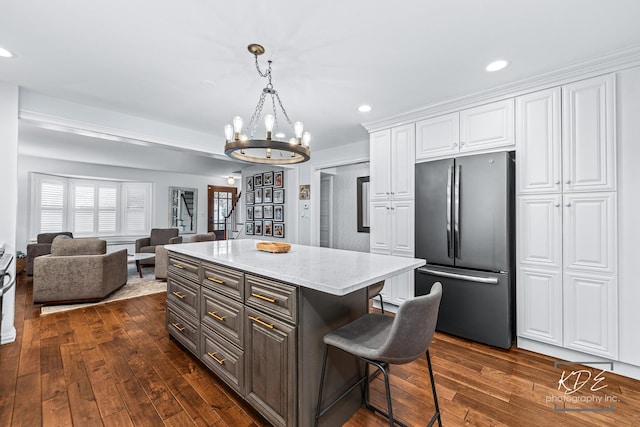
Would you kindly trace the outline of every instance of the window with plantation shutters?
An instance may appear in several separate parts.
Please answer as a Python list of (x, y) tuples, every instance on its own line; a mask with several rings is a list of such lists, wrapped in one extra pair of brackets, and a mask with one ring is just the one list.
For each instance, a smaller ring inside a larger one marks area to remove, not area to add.
[(77, 237), (110, 236), (144, 235), (150, 233), (152, 184), (139, 182), (121, 182), (60, 177), (40, 174), (32, 174), (32, 191), (31, 238), (34, 239), (38, 233), (47, 232), (70, 231)]

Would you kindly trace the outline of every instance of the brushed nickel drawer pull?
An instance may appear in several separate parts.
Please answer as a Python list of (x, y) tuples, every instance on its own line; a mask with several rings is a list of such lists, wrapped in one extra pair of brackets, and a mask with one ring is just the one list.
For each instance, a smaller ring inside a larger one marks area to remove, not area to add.
[(219, 284), (224, 284), (224, 281), (220, 279), (218, 279), (214, 277), (207, 277), (208, 280)]
[(257, 317), (250, 317), (252, 316), (248, 317), (255, 322), (266, 327), (271, 328), (269, 329), (274, 329), (274, 325), (273, 324), (269, 324), (261, 320)]
[(217, 320), (222, 321), (224, 321), (226, 316), (220, 316), (215, 312), (207, 311), (208, 315), (209, 315)]
[(182, 332), (187, 328), (184, 327), (179, 327), (181, 326), (177, 323), (172, 323), (172, 326), (179, 331)]
[(215, 360), (218, 364), (223, 365), (226, 359), (218, 359), (216, 356), (217, 353), (215, 353), (207, 352), (208, 355)]
[(173, 266), (180, 269), (184, 269), (185, 267), (183, 265), (179, 264), (173, 264)]
[(184, 295), (178, 292), (179, 291), (176, 291), (172, 292), (172, 294), (181, 299), (183, 299), (187, 296), (185, 295)]
[(252, 293), (252, 296), (269, 302), (274, 303), (276, 302), (276, 299), (264, 296), (256, 293)]

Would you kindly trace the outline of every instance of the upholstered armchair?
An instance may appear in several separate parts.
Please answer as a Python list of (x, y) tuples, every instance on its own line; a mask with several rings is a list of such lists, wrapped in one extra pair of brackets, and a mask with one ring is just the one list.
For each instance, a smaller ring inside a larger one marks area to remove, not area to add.
[(126, 248), (110, 253), (106, 253), (106, 240), (91, 238), (83, 239), (55, 238), (51, 246), (51, 254), (38, 257), (34, 260), (33, 289), (34, 303), (55, 303), (99, 301), (127, 283), (128, 272)]
[(36, 243), (28, 244), (27, 247), (26, 270), (29, 276), (33, 275), (34, 259), (39, 256), (50, 254), (53, 240), (59, 235), (64, 235), (69, 237), (73, 237), (72, 232), (58, 232), (56, 233), (44, 233), (38, 234)]
[[(159, 280), (166, 280), (168, 273), (168, 250), (163, 246), (156, 246), (155, 267), (155, 278)], [(174, 244), (198, 242), (211, 241), (216, 241), (216, 234), (212, 232), (205, 234), (196, 234), (189, 237), (178, 236), (171, 239), (170, 240), (169, 244)]]
[[(171, 239), (178, 236), (179, 230), (176, 228), (159, 229), (155, 228), (151, 230), (150, 237), (137, 239), (135, 242), (135, 253), (150, 253), (155, 254), (156, 248), (157, 246), (161, 246), (169, 243)], [(146, 265), (155, 265), (155, 258), (151, 258), (146, 260), (141, 260), (139, 264)]]

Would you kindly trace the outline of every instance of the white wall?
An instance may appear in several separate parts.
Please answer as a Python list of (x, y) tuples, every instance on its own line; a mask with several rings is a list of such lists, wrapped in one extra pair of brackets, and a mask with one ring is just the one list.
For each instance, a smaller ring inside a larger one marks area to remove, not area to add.
[[(2, 165), (0, 169), (0, 195), (2, 202), (2, 209), (0, 209), (0, 244), (5, 243), (5, 252), (15, 255), (16, 245), (16, 225), (18, 198), (17, 184), (18, 120), (19, 94), (18, 87), (0, 82), (0, 147), (2, 154)], [(0, 344), (15, 342), (16, 332), (14, 325), (15, 303), (15, 286), (3, 296), (2, 318), (0, 329)], [(10, 267), (10, 271), (14, 272), (15, 260)]]
[(349, 165), (332, 168), (335, 172), (333, 179), (333, 228), (332, 232), (333, 236), (332, 245), (333, 248), (365, 252), (369, 252), (370, 246), (369, 237), (369, 233), (358, 232), (357, 227), (357, 178), (369, 176), (369, 163), (359, 163), (357, 164)]
[(640, 339), (638, 339), (638, 325), (640, 325), (640, 311), (638, 307), (640, 300), (640, 282), (637, 265), (638, 261), (640, 236), (640, 193), (638, 186), (640, 175), (638, 167), (640, 160), (640, 68), (634, 68), (617, 73), (616, 85), (617, 111), (618, 191), (618, 201), (619, 205), (618, 216), (619, 292), (619, 357), (621, 361), (640, 366)]
[[(219, 185), (228, 186), (225, 179), (214, 176), (210, 177), (158, 171), (67, 161), (20, 155), (18, 159), (18, 189), (19, 195), (18, 202), (17, 237), (17, 249), (25, 251), (27, 242), (34, 237), (34, 232), (29, 232), (30, 192), (29, 172), (34, 172), (81, 177), (144, 181), (153, 183), (153, 200), (152, 227), (164, 228), (169, 226), (169, 186), (198, 188), (198, 200), (197, 233), (207, 233), (207, 185)], [(216, 175), (214, 170), (211, 175)], [(237, 181), (236, 186), (241, 185)]]

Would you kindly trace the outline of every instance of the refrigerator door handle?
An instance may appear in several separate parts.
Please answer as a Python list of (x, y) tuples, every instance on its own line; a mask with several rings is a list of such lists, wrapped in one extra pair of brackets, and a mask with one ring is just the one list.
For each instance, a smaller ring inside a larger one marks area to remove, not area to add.
[(430, 269), (423, 267), (417, 269), (417, 271), (422, 273), (429, 274), (436, 276), (457, 279), (474, 282), (489, 284), (498, 284), (498, 278), (494, 277), (478, 277), (461, 274), (446, 272), (435, 270)]
[(447, 242), (447, 257), (452, 258), (453, 243), (452, 234), (452, 192), (453, 170), (453, 166), (449, 166), (448, 170), (448, 174), (446, 194), (446, 220)]
[(461, 250), (460, 233), (460, 187), (461, 165), (457, 165), (456, 168), (455, 182), (454, 197), (455, 198), (454, 205), (454, 237), (455, 241), (454, 250), (454, 257), (459, 259)]

